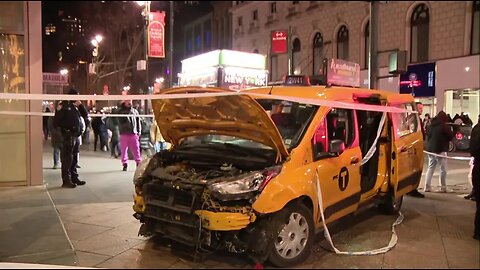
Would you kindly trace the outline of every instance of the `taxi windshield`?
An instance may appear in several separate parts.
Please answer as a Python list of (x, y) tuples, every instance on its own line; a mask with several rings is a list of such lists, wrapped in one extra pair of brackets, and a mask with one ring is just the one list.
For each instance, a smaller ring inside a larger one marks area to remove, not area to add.
[(318, 108), (318, 106), (282, 100), (264, 99), (257, 99), (256, 101), (265, 109), (276, 126), (286, 147), (289, 151), (297, 146), (303, 137)]

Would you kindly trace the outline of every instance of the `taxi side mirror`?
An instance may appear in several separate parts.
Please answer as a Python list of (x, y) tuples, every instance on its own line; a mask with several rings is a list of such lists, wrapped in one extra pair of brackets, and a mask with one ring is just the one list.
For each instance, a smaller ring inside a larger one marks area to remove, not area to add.
[(329, 153), (335, 154), (339, 155), (338, 154), (342, 153), (345, 149), (345, 144), (343, 140), (336, 139), (329, 142)]

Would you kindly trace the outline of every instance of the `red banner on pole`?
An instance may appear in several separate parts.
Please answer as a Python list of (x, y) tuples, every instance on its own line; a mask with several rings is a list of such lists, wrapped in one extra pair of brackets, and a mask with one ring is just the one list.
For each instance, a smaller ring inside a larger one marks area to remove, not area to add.
[(148, 53), (149, 57), (160, 58), (165, 58), (164, 40), (165, 18), (165, 12), (150, 12), (150, 19), (148, 29)]
[(288, 52), (288, 46), (287, 39), (288, 33), (285, 29), (280, 31), (272, 31), (271, 36), (271, 45), (272, 50), (271, 53), (274, 54), (283, 54)]

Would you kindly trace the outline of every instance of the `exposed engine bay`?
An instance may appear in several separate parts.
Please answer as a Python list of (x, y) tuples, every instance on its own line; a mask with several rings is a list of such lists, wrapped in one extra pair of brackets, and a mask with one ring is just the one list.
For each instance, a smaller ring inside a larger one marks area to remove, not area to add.
[[(206, 251), (225, 249), (231, 252), (244, 252), (248, 250), (250, 245), (264, 250), (258, 243), (250, 244), (252, 235), (257, 234), (258, 228), (254, 228), (249, 224), (257, 219), (251, 207), (261, 190), (272, 177), (278, 173), (279, 164), (275, 166), (275, 156), (273, 152), (253, 153), (243, 156), (244, 151), (219, 151), (194, 148), (180, 148), (169, 151), (162, 151), (158, 153), (151, 159), (142, 176), (134, 179), (137, 193), (143, 197), (145, 208), (144, 212), (133, 215), (143, 223), (139, 231), (140, 235), (148, 236), (158, 234), (190, 246)], [(229, 215), (233, 222), (221, 220), (220, 215)], [(243, 220), (238, 222), (233, 219)], [(257, 240), (262, 238), (255, 236)]]

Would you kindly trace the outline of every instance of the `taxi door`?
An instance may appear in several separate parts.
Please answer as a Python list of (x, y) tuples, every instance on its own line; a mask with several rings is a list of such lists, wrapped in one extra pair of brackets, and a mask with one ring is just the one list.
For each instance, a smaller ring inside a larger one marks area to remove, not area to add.
[[(361, 195), (360, 179), (360, 167), (362, 155), (359, 145), (357, 132), (356, 117), (352, 110), (334, 108), (330, 111), (317, 128), (312, 143), (313, 145), (314, 161), (316, 172), (320, 180), (320, 185), (322, 194), (325, 219), (330, 222), (357, 210)], [(338, 142), (343, 142), (344, 150), (338, 151), (332, 148), (338, 147)], [(320, 216), (316, 222), (321, 222)]]
[[(392, 139), (391, 166), (390, 170), (391, 176), (391, 185), (394, 187), (395, 197), (401, 196), (417, 188), (420, 180), (423, 167), (423, 141), (419, 118), (418, 114), (414, 113), (391, 113), (390, 115), (392, 122), (391, 135)], [(414, 103), (401, 103), (389, 102), (389, 105), (409, 110), (415, 110)]]

